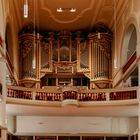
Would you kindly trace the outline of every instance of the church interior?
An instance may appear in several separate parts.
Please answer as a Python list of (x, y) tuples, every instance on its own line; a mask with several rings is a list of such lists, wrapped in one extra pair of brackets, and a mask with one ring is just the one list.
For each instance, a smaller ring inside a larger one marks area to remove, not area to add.
[(140, 19), (140, 0), (74, 0), (69, 1), (63, 0), (0, 0), (0, 140), (140, 140), (140, 99), (139, 95), (140, 87)]

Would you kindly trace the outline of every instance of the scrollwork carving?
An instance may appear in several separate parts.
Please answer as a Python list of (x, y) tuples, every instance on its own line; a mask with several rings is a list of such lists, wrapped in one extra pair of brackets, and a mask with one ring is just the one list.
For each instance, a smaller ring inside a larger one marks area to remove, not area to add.
[(22, 48), (22, 56), (23, 58), (26, 57), (26, 56), (32, 49), (34, 45), (34, 43), (30, 40), (24, 40), (20, 45)]

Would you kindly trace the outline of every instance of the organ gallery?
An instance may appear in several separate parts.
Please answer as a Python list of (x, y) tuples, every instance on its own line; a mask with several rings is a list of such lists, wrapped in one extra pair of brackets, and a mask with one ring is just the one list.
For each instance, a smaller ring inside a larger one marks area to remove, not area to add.
[(25, 26), (19, 34), (20, 58), (20, 84), (26, 87), (39, 87), (43, 88), (49, 86), (77, 86), (88, 87), (90, 89), (104, 88), (108, 88), (112, 86), (111, 79), (111, 57), (112, 33), (108, 27), (101, 23), (97, 23), (93, 28), (91, 32), (77, 31), (72, 31), (64, 30), (55, 32), (53, 31), (47, 31), (43, 33), (35, 31), (32, 25)]

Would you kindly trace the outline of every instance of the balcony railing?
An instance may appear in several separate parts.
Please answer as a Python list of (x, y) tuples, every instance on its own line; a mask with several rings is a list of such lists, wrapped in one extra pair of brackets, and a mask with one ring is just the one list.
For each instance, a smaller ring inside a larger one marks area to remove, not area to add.
[[(68, 90), (68, 92), (65, 88), (65, 91), (58, 89), (54, 90), (38, 89), (29, 88), (14, 86), (7, 86), (7, 99), (11, 98), (12, 99), (23, 99), (27, 101), (28, 100), (45, 101), (43, 102), (47, 101), (56, 102), (56, 101), (61, 102), (65, 100), (75, 100), (79, 102), (89, 102), (107, 101), (111, 101), (109, 102), (120, 100), (133, 100), (138, 98), (137, 89), (139, 87), (131, 87), (120, 89), (122, 88), (116, 89), (107, 89), (89, 90), (82, 89), (76, 90)], [(69, 87), (68, 89), (70, 89)]]
[(127, 62), (123, 67), (123, 72), (124, 74), (127, 70), (136, 59), (137, 57), (136, 52), (134, 52)]

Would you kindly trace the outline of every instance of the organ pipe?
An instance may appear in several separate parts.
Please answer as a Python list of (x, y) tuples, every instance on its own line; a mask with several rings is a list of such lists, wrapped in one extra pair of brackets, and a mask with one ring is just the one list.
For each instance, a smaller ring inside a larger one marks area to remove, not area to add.
[[(59, 72), (63, 73), (63, 79), (66, 73), (66, 79), (68, 74), (71, 79), (71, 84), (73, 80), (71, 75), (76, 77), (76, 74), (81, 73), (85, 76), (90, 79), (90, 87), (103, 88), (107, 88), (110, 86), (111, 70), (111, 48), (112, 34), (110, 30), (103, 24), (98, 24), (93, 27), (93, 31), (86, 36), (80, 31), (75, 32), (65, 31), (61, 31), (56, 33), (54, 32), (48, 32), (46, 37), (41, 36), (43, 39), (40, 39), (40, 35), (35, 35), (34, 32), (23, 33), (19, 35), (20, 46), (21, 56), (21, 76), (20, 76), (22, 83), (25, 78), (34, 78), (35, 82), (39, 82), (41, 79), (42, 71), (46, 71), (42, 74), (46, 75), (49, 74), (57, 79), (57, 73), (61, 79), (61, 73)], [(88, 70), (88, 75), (85, 74), (83, 70)], [(44, 37), (47, 41), (45, 43), (43, 42)], [(34, 82), (28, 80), (29, 84)], [(56, 75), (52, 75), (54, 71)], [(57, 80), (56, 86), (59, 84)], [(45, 44), (43, 47), (43, 43)]]
[[(111, 76), (111, 57), (111, 48), (112, 34), (109, 29), (104, 29), (104, 27), (98, 26), (94, 30), (95, 32), (88, 35), (90, 42), (94, 42), (94, 45), (90, 47), (92, 47), (91, 56), (95, 56), (91, 58), (93, 62), (91, 65), (91, 81), (99, 88), (108, 88), (110, 85), (110, 79), (109, 79)], [(99, 36), (99, 31), (100, 33), (100, 39)]]

